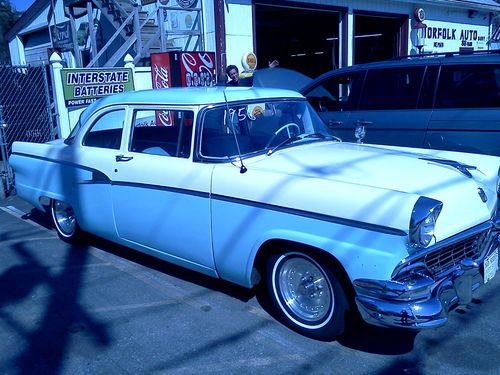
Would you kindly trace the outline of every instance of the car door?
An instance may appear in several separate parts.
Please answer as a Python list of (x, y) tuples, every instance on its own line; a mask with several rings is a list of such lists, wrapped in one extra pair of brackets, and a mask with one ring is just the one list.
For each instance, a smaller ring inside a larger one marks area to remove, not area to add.
[[(126, 106), (116, 106), (106, 108), (93, 114), (85, 125), (86, 131), (80, 133), (69, 149), (73, 155), (66, 155), (65, 163), (69, 168), (65, 180), (72, 181), (72, 186), (67, 188), (72, 190), (73, 201), (71, 203), (75, 210), (80, 226), (85, 230), (98, 236), (112, 240), (116, 239), (116, 233), (113, 216), (112, 193), (112, 181), (115, 176), (115, 158), (120, 149), (124, 136), (124, 126), (126, 115)], [(69, 172), (73, 176), (68, 176)]]
[[(426, 66), (407, 66), (403, 67), (397, 67), (369, 69), (365, 79), (358, 109), (352, 113), (349, 122), (345, 125), (351, 129), (349, 136), (346, 140), (355, 141), (354, 130), (360, 126), (364, 126), (365, 132), (364, 143), (368, 143), (417, 147), (423, 147), (425, 136), (432, 110), (429, 106), (418, 107), (419, 94), (427, 95), (433, 92), (423, 84), (424, 74), (426, 70)], [(428, 80), (430, 84), (434, 85), (434, 81)]]
[(191, 150), (194, 110), (190, 108), (174, 108), (146, 107), (142, 106), (132, 109), (127, 145), (116, 156), (116, 165), (112, 192), (116, 229), (119, 237), (130, 245), (178, 264), (209, 274), (214, 274), (214, 264), (212, 254), (209, 215), (209, 191), (212, 168), (210, 164), (193, 163)]
[(440, 149), (488, 154), (500, 156), (500, 64), (483, 64), (451, 65), (443, 65), (440, 73), (435, 105), (426, 139), (426, 147)]
[(303, 94), (318, 113), (325, 123), (333, 132), (333, 134), (339, 137), (343, 140), (351, 140), (353, 136), (353, 128), (347, 124), (351, 122), (352, 111), (356, 108), (365, 72), (363, 69), (362, 71), (352, 71), (340, 74), (332, 74), (319, 79), (313, 86), (308, 87), (303, 90)]

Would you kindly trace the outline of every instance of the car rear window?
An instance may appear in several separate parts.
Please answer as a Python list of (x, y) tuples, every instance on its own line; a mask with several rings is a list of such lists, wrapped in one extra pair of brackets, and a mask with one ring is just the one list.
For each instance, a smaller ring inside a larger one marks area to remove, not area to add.
[(500, 106), (500, 65), (475, 64), (477, 65), (448, 65), (441, 68), (438, 86), (435, 108), (467, 108), (496, 107)]

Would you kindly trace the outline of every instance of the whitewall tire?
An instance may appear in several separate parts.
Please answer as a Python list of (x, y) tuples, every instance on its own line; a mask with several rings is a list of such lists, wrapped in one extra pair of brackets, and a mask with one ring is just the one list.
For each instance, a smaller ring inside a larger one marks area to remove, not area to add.
[(341, 284), (335, 274), (333, 269), (329, 263), (320, 261), (318, 257), (312, 256), (305, 252), (297, 251), (291, 251), (274, 254), (268, 259), (266, 273), (266, 287), (276, 314), (285, 324), (301, 334), (320, 340), (331, 340), (343, 333), (345, 326), (345, 316), (348, 304), (346, 296)]
[(64, 202), (58, 200), (52, 199), (50, 206), (51, 215), (53, 223), (59, 237), (64, 241), (70, 243), (74, 243), (81, 239), (82, 232), (79, 226), (72, 206)]

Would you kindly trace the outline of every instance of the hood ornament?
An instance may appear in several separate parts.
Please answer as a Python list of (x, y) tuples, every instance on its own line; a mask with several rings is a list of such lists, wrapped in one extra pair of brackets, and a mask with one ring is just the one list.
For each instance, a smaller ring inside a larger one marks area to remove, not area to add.
[(372, 122), (363, 120), (359, 120), (355, 121), (355, 130), (354, 134), (358, 144), (362, 144), (363, 142), (363, 138), (365, 137), (366, 133), (366, 125), (372, 124)]
[(443, 159), (435, 158), (427, 158), (421, 157), (423, 158), (419, 158), (419, 159), (446, 165), (456, 168), (456, 169), (467, 177), (472, 179), (472, 174), (468, 171), (471, 170), (475, 170), (478, 168), (477, 167), (465, 164), (452, 160)]

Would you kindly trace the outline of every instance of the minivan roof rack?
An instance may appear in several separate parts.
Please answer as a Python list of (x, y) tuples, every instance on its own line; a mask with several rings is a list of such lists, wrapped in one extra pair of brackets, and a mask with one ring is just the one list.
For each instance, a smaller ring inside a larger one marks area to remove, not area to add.
[(424, 54), (413, 55), (397, 56), (390, 59), (391, 60), (399, 60), (420, 58), (433, 57), (449, 57), (469, 55), (481, 55), (486, 54), (484, 55), (495, 54), (500, 54), (500, 49), (488, 50), (476, 50), (462, 49), (462, 50), (451, 52), (424, 53)]

